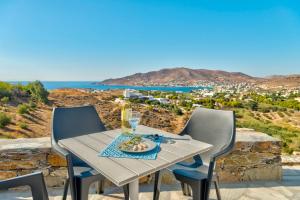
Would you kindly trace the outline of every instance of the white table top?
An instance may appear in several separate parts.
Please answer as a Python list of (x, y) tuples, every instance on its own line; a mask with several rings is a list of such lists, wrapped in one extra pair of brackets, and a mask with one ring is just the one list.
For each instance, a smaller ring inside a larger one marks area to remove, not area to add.
[[(161, 150), (158, 154), (156, 160), (148, 160), (124, 158), (102, 157), (98, 156), (99, 152), (112, 142), (115, 137), (121, 134), (121, 129), (107, 131), (96, 133), (60, 140), (59, 144), (63, 147), (77, 156), (88, 164), (111, 181), (118, 186), (122, 186), (135, 180), (141, 177), (155, 172), (168, 167), (176, 163), (211, 149), (212, 145), (191, 139), (189, 140), (175, 140), (175, 144), (161, 143)], [(176, 135), (152, 128), (140, 125), (137, 129), (137, 134), (162, 134), (168, 137), (181, 137)]]

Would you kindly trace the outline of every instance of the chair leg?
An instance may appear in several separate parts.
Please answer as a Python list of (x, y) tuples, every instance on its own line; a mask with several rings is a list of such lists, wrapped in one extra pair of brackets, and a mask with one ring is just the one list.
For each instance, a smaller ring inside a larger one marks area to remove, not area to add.
[(214, 181), (215, 189), (216, 189), (217, 199), (220, 200), (221, 200), (221, 194), (220, 193), (218, 181)]
[(90, 184), (85, 182), (85, 181), (79, 179), (78, 182), (76, 179), (76, 187), (77, 193), (76, 197), (77, 195), (77, 200), (88, 200), (89, 190)]
[(200, 185), (198, 184), (192, 184), (191, 186), (192, 190), (192, 194), (193, 200), (202, 200), (201, 195), (202, 190), (201, 192), (200, 189)]
[(69, 178), (67, 178), (64, 186), (63, 196), (62, 200), (66, 200), (68, 192), (69, 185), (70, 181)]
[(206, 200), (208, 199), (205, 199), (206, 187), (206, 180), (202, 180), (198, 182), (195, 182), (191, 183), (190, 187), (192, 188), (192, 192), (193, 200)]
[(191, 189), (191, 187), (190, 186), (186, 184), (187, 197), (188, 196), (192, 196)]
[(129, 200), (129, 185), (127, 184), (128, 185), (124, 185), (123, 188), (124, 194), (124, 198), (125, 200)]
[(76, 181), (77, 181), (76, 178), (73, 178), (73, 182), (69, 177), (69, 186), (71, 197), (72, 200), (77, 200), (77, 191), (76, 186), (77, 188)]
[(161, 182), (161, 178), (160, 171), (157, 171), (155, 174), (155, 180), (154, 187), (153, 200), (158, 200), (159, 198), (160, 192)]
[(183, 195), (185, 196), (189, 195), (186, 193), (185, 187), (185, 183), (181, 182), (180, 182)]
[(99, 194), (103, 194), (104, 192), (104, 180), (101, 180), (97, 182), (96, 185), (96, 193)]
[(191, 192), (189, 186), (185, 183), (181, 182), (181, 185), (182, 191), (185, 197), (186, 196), (191, 196)]

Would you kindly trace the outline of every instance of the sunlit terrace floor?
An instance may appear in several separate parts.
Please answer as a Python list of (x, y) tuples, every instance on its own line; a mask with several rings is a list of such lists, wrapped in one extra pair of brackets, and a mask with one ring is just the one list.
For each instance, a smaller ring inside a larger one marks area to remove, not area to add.
[[(221, 194), (223, 200), (283, 200), (290, 199), (295, 200), (300, 199), (300, 166), (283, 166), (283, 181), (263, 182), (242, 183), (236, 184), (221, 184)], [(161, 199), (171, 200), (192, 199), (191, 197), (187, 197), (183, 196), (179, 184), (174, 184), (172, 185), (162, 185)], [(104, 195), (98, 195), (93, 191), (91, 191), (91, 196), (90, 194), (89, 199), (94, 200), (112, 200), (123, 199), (122, 189), (112, 187), (107, 189), (106, 190)], [(14, 190), (10, 191), (0, 192), (0, 199), (2, 200), (31, 199), (30, 192), (22, 190)], [(148, 184), (140, 186), (140, 199), (145, 200), (152, 199), (152, 185)], [(54, 189), (49, 189), (50, 200), (61, 200), (62, 189)], [(215, 191), (212, 187), (211, 194), (211, 199), (216, 199)]]

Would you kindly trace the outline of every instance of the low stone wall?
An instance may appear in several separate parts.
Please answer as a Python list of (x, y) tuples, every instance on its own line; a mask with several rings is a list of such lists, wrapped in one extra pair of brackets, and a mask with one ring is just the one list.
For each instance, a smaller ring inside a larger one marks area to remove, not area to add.
[(262, 133), (256, 132), (250, 129), (238, 129), (237, 134), (236, 143), (233, 151), (228, 155), (218, 160), (216, 166), (216, 170), (220, 177), (220, 182), (237, 182), (246, 181), (269, 180), (281, 180), (282, 174), (281, 151), (281, 141), (266, 134)]
[[(264, 134), (255, 132), (247, 129), (242, 129), (237, 131), (237, 141), (233, 152), (221, 159), (217, 161), (216, 169), (219, 173), (221, 182), (235, 182), (261, 180), (281, 180), (281, 159), (280, 155), (281, 149), (281, 142), (278, 140)], [(65, 160), (54, 154), (51, 150), (50, 138), (36, 138), (30, 139), (0, 140), (0, 180), (37, 171), (42, 171), (45, 177), (47, 185), (51, 187), (59, 186), (63, 185), (67, 176)], [(166, 170), (163, 178), (164, 182), (169, 183), (174, 181), (174, 179)]]
[(61, 158), (56, 154), (51, 151), (50, 137), (45, 138), (24, 139), (4, 140), (0, 140), (0, 180), (9, 178), (37, 171), (42, 171), (45, 177), (46, 183), (49, 187), (53, 187), (60, 186), (64, 185), (65, 180), (67, 176), (66, 165), (65, 160)]

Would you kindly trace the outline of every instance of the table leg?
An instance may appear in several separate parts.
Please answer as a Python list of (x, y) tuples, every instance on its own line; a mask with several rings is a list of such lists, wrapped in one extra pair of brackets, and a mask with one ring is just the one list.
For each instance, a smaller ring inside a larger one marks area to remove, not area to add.
[(138, 200), (139, 198), (139, 181), (138, 179), (130, 183), (129, 184), (129, 199), (132, 200)]

